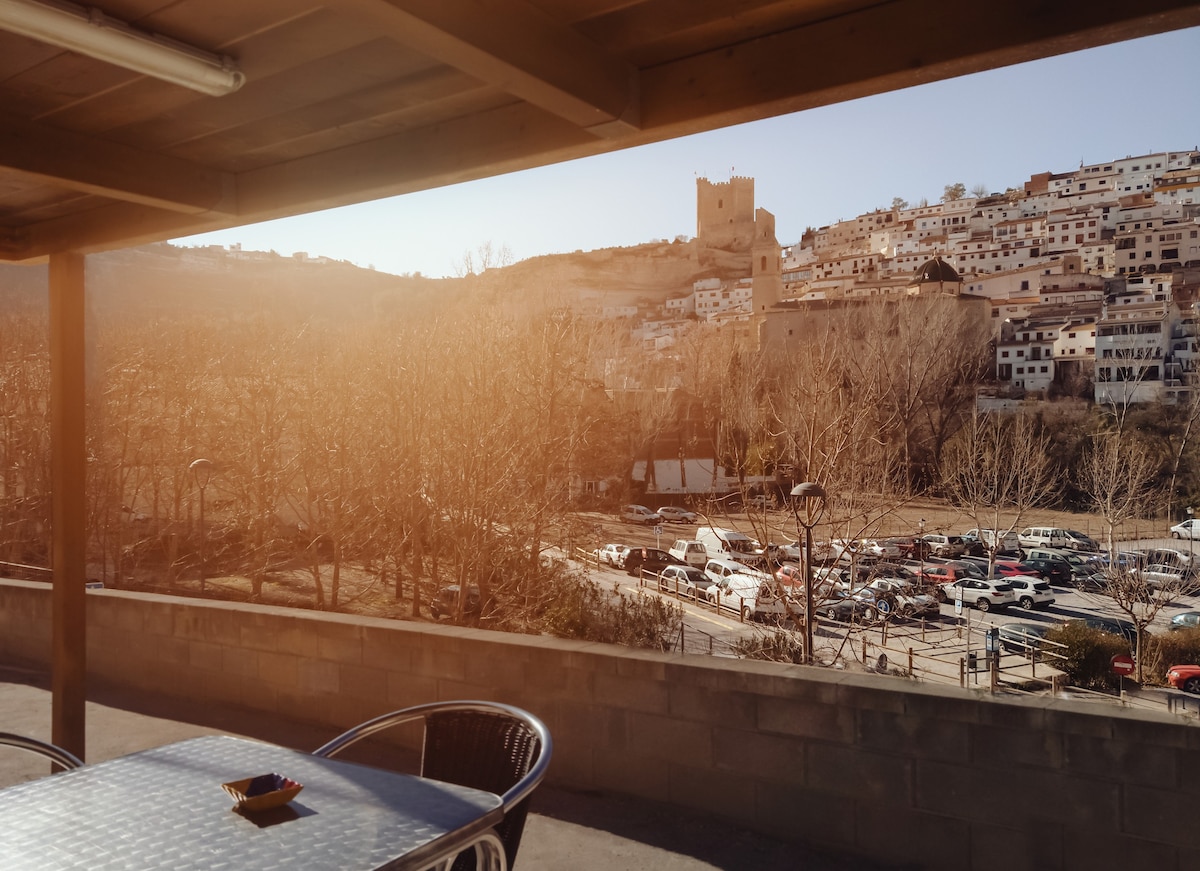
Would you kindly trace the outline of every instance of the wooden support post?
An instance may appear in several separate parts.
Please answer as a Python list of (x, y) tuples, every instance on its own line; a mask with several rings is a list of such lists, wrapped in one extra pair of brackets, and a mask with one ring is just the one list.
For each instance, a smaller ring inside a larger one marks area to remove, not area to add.
[(85, 759), (86, 641), (86, 499), (85, 378), (85, 295), (83, 255), (72, 252), (49, 256), (49, 312), (50, 316), (52, 564), (52, 742)]

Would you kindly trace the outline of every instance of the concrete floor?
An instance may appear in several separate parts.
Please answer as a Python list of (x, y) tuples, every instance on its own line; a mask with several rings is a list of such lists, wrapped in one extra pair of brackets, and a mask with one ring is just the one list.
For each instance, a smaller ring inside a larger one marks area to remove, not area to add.
[[(879, 871), (897, 867), (797, 846), (705, 818), (690, 811), (624, 797), (575, 792), (544, 785), (536, 792), (516, 864), (524, 871), (556, 871), (576, 869), (692, 871), (755, 869), (762, 871)], [(315, 748), (333, 736), (329, 731), (248, 712), (163, 703), (127, 694), (96, 689), (88, 702), (86, 761), (93, 762), (200, 735), (218, 733), (253, 737), (300, 749)], [(0, 666), (0, 730), (50, 740), (50, 698), (47, 675)], [(49, 774), (48, 763), (40, 757), (10, 748), (0, 748), (0, 787)], [(372, 762), (410, 770), (416, 758), (395, 750), (383, 761), (373, 756)]]

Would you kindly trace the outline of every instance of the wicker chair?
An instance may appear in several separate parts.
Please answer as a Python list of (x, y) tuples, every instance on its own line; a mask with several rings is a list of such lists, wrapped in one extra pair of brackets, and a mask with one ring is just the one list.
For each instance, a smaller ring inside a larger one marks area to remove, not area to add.
[[(331, 757), (357, 741), (394, 726), (418, 720), (424, 720), (424, 738), (420, 774), (425, 777), (492, 792), (501, 796), (505, 819), (495, 829), (504, 847), (508, 867), (512, 869), (521, 840), (531, 794), (545, 776), (552, 752), (552, 743), (548, 730), (539, 719), (521, 709), (506, 705), (480, 701), (456, 701), (425, 704), (389, 713), (356, 726), (314, 751), (315, 756)], [(453, 866), (455, 870), (474, 867), (468, 854), (462, 854)]]
[(12, 746), (47, 757), (61, 770), (68, 770), (80, 767), (84, 764), (80, 759), (69, 752), (53, 744), (18, 734), (5, 732), (0, 732), (0, 745)]

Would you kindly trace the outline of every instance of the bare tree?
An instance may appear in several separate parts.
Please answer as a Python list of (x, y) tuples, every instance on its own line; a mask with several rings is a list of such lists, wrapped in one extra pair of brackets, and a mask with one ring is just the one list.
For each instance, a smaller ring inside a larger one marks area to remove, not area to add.
[(1197, 585), (1193, 575), (1185, 574), (1176, 581), (1155, 581), (1145, 575), (1141, 566), (1124, 566), (1117, 547), (1116, 536), (1117, 528), (1137, 517), (1150, 499), (1152, 492), (1151, 483), (1157, 473), (1157, 466), (1146, 446), (1128, 434), (1112, 431), (1096, 435), (1080, 469), (1080, 488), (1088, 495), (1105, 522), (1109, 559), (1104, 574), (1108, 593), (1116, 605), (1137, 628), (1135, 651), (1138, 681), (1143, 680), (1142, 636), (1163, 608), (1180, 596), (1196, 591)]
[(457, 277), (462, 278), (478, 275), (492, 268), (500, 268), (510, 265), (513, 261), (513, 257), (510, 247), (506, 244), (496, 246), (489, 240), (478, 245), (476, 249), (465, 251), (455, 264), (454, 270)]
[(991, 541), (987, 542), (989, 558), (989, 574), (993, 572), (997, 550), (1001, 549), (1004, 536), (1018, 528), (1028, 511), (1049, 501), (1054, 492), (1053, 479), (1057, 471), (1050, 459), (1048, 435), (1041, 430), (1036, 420), (1028, 414), (983, 413), (976, 411), (962, 431), (947, 447), (942, 462), (942, 485), (948, 499), (972, 518), (978, 530), (992, 529)]
[(1195, 429), (1200, 422), (1200, 385), (1193, 384), (1189, 391), (1187, 400), (1178, 407), (1183, 421), (1177, 441), (1172, 441), (1172, 463), (1170, 481), (1167, 493), (1167, 517), (1173, 521), (1175, 517), (1175, 501), (1181, 463), (1191, 443)]

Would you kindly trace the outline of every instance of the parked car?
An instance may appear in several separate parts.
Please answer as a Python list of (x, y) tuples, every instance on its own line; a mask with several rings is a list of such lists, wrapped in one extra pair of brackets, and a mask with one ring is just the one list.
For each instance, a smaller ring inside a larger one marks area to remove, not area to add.
[(878, 616), (874, 605), (869, 601), (860, 598), (856, 598), (844, 590), (832, 590), (827, 593), (822, 601), (813, 607), (815, 612), (829, 620), (846, 623), (867, 623), (875, 621)]
[(937, 585), (944, 585), (968, 577), (981, 578), (985, 577), (986, 568), (981, 569), (978, 565), (962, 560), (957, 560), (948, 562), (926, 565), (922, 571), (922, 577), (926, 583)]
[(776, 621), (783, 619), (787, 613), (787, 606), (777, 592), (775, 582), (770, 576), (731, 559), (716, 557), (707, 562), (704, 571), (714, 583), (706, 592), (709, 601), (721, 608), (740, 613), (743, 620)]
[(1177, 631), (1200, 628), (1200, 611), (1186, 611), (1173, 616), (1170, 623), (1169, 628), (1172, 631)]
[(1013, 589), (1006, 579), (994, 579), (968, 577), (942, 586), (939, 590), (947, 602), (954, 602), (961, 595), (964, 606), (973, 606), (982, 611), (986, 612), (994, 608), (1003, 608), (1017, 601)]
[(1107, 592), (1109, 583), (1103, 572), (1085, 566), (1081, 568), (1073, 568), (1070, 585), (1082, 592), (1103, 593)]
[[(431, 612), (434, 618), (439, 620), (444, 616), (452, 616), (457, 612), (461, 589), (460, 585), (455, 584), (442, 587), (437, 591), (430, 604)], [(462, 613), (464, 617), (477, 616), (481, 613), (481, 597), (480, 588), (476, 585), (468, 585)]]
[(736, 530), (709, 526), (702, 526), (696, 530), (695, 536), (705, 547), (709, 557), (727, 557), (757, 567), (764, 565), (766, 560), (758, 541), (755, 540)]
[(968, 544), (968, 549), (981, 550), (977, 545), (982, 545), (982, 552), (975, 555), (981, 555), (998, 542), (997, 555), (1006, 554), (1020, 555), (1021, 547), (1017, 533), (1011, 530), (999, 533), (989, 528), (978, 528), (966, 531), (962, 536), (963, 540)]
[(1057, 548), (1066, 546), (1067, 542), (1066, 530), (1061, 528), (1040, 526), (1024, 528), (1018, 535), (1019, 544), (1021, 548), (1043, 547)]
[(628, 545), (616, 543), (609, 543), (600, 548), (596, 553), (598, 560), (604, 562), (610, 566), (619, 568), (624, 567), (624, 560), (630, 549)]
[(932, 555), (944, 558), (954, 558), (962, 556), (965, 551), (965, 544), (960, 536), (937, 533), (929, 533), (922, 536), (931, 549)]
[(1071, 586), (1072, 570), (1070, 564), (1064, 561), (1056, 560), (1043, 557), (1027, 557), (1018, 565), (1022, 565), (1050, 583), (1059, 586)]
[(1192, 553), (1170, 548), (1156, 548), (1142, 551), (1148, 563), (1157, 564), (1163, 564), (1176, 567), (1186, 567), (1192, 565)]
[(663, 518), (659, 514), (644, 506), (640, 505), (626, 505), (622, 510), (621, 515), (621, 519), (625, 521), (639, 523), (646, 525), (656, 525), (662, 522)]
[(1184, 538), (1189, 539), (1193, 539), (1200, 538), (1200, 520), (1194, 518), (1190, 518), (1182, 523), (1170, 527), (1170, 533), (1172, 538), (1180, 539)]
[(932, 553), (933, 548), (925, 539), (912, 536), (895, 536), (885, 540), (885, 544), (893, 545), (898, 549), (900, 558), (919, 560), (926, 558)]
[(894, 543), (894, 539), (862, 539), (860, 552), (874, 556), (884, 558), (898, 559), (903, 555), (899, 546)]
[(1171, 686), (1189, 693), (1200, 694), (1200, 665), (1174, 665), (1169, 668), (1166, 675), (1167, 681)]
[(1127, 620), (1107, 617), (1100, 615), (1091, 614), (1080, 618), (1074, 618), (1065, 622), (1066, 624), (1075, 623), (1082, 623), (1090, 628), (1111, 634), (1122, 636), (1133, 648), (1136, 644), (1137, 638), (1137, 630), (1135, 625)]
[(1031, 557), (1057, 561), (1068, 565), (1081, 564), (1085, 561), (1081, 555), (1071, 550), (1063, 548), (1032, 547), (1025, 550), (1023, 559), (1027, 560)]
[[(1042, 578), (1046, 577), (1040, 569), (1024, 561), (1007, 559), (995, 559), (993, 565), (993, 577), (1032, 576)], [(1063, 577), (1070, 573), (1063, 563)], [(986, 572), (986, 562), (984, 566)]]
[(680, 539), (674, 542), (667, 551), (685, 564), (702, 568), (707, 561), (708, 557), (705, 545), (701, 541)]
[(625, 558), (624, 565), (625, 570), (630, 576), (638, 577), (645, 573), (651, 573), (656, 574), (669, 565), (685, 565), (683, 561), (660, 549), (652, 547), (632, 548)]
[(658, 574), (658, 586), (661, 591), (671, 592), (693, 600), (706, 599), (708, 589), (713, 585), (713, 581), (701, 568), (685, 565), (674, 565), (663, 568)]
[(1017, 622), (1001, 625), (998, 629), (999, 642), (1005, 651), (1022, 655), (1028, 657), (1031, 650), (1040, 651), (1043, 647), (1043, 643), (1047, 634), (1054, 626), (1046, 624)]
[(876, 600), (889, 600), (895, 613), (905, 617), (915, 617), (934, 616), (940, 614), (940, 607), (937, 599), (933, 596), (920, 592), (918, 588), (909, 582), (894, 578), (880, 577), (871, 581), (867, 586), (872, 592)]
[(777, 580), (786, 587), (797, 588), (802, 592), (805, 584), (805, 578), (803, 569), (799, 565), (788, 563), (779, 567), (774, 573)]
[(1115, 571), (1123, 573), (1134, 570), (1147, 564), (1142, 553), (1135, 551), (1120, 551), (1114, 561), (1110, 554), (1102, 552), (1091, 556), (1084, 562), (1096, 572), (1106, 572)]
[[(804, 543), (800, 539), (777, 545), (767, 544), (767, 553), (778, 563), (802, 561), (804, 552)], [(818, 555), (818, 544), (813, 542), (813, 556), (814, 562), (823, 558)]]
[(657, 509), (657, 512), (663, 520), (670, 522), (687, 523), (695, 523), (698, 518), (697, 514), (681, 507), (675, 506), (665, 506)]
[(1025, 575), (1017, 575), (1006, 578), (1007, 582), (1012, 588), (1018, 604), (1026, 611), (1035, 608), (1047, 608), (1055, 602), (1055, 597), (1047, 581)]
[(1073, 550), (1085, 552), (1098, 552), (1100, 548), (1098, 542), (1086, 534), (1076, 530), (1066, 529), (1066, 547)]
[(1142, 582), (1147, 589), (1160, 591), (1168, 595), (1180, 595), (1189, 591), (1196, 583), (1196, 573), (1190, 569), (1159, 563), (1148, 565), (1142, 568), (1133, 570), (1132, 574)]

